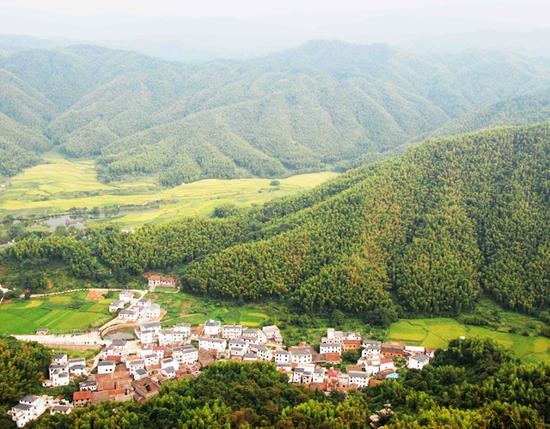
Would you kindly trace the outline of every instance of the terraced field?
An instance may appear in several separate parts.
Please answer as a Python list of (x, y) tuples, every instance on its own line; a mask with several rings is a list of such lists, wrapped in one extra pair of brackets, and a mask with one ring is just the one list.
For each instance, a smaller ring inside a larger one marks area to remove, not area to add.
[(112, 318), (108, 311), (108, 306), (112, 298), (103, 298), (93, 301), (87, 300), (87, 292), (76, 292), (68, 294), (57, 295), (29, 300), (23, 300), (0, 305), (0, 334), (32, 334), (39, 328), (48, 328), (51, 333), (62, 333), (77, 332), (100, 326)]

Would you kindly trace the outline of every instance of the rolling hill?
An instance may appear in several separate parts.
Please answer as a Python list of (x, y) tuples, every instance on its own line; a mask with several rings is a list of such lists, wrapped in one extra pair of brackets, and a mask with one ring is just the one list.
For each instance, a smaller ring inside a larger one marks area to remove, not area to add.
[[(37, 160), (42, 152), (56, 148), (69, 157), (95, 158), (99, 178), (106, 181), (134, 175), (155, 175), (167, 186), (205, 178), (228, 178), (250, 176), (272, 177), (331, 168), (346, 168), (360, 160), (378, 156), (433, 132), (481, 107), (550, 88), (550, 67), (539, 61), (497, 52), (469, 52), (451, 56), (424, 56), (412, 54), (384, 45), (357, 45), (333, 41), (313, 41), (297, 48), (246, 61), (217, 61), (199, 65), (188, 65), (163, 61), (130, 52), (80, 45), (47, 50), (24, 50), (0, 59), (0, 112), (24, 127), (19, 133), (22, 137), (4, 144), (6, 151), (23, 151), (25, 156), (2, 172), (9, 175)], [(49, 143), (35, 146), (36, 132)], [(8, 138), (0, 134), (3, 143)]]
[(549, 305), (548, 260), (550, 241), (548, 172), (550, 168), (550, 127), (548, 123), (529, 127), (503, 128), (430, 140), (407, 151), (404, 155), (358, 168), (303, 194), (273, 201), (247, 211), (230, 212), (212, 219), (183, 219), (168, 224), (144, 227), (133, 234), (125, 234), (111, 228), (66, 236), (31, 237), (8, 248), (4, 254), (5, 273), (2, 282), (10, 285), (9, 266), (19, 270), (22, 263), (46, 269), (52, 263), (60, 260), (73, 276), (101, 281), (114, 278), (124, 281), (130, 276), (149, 270), (178, 270), (183, 290), (209, 296), (251, 301), (278, 299), (304, 312), (329, 314), (338, 310), (364, 317), (369, 323), (387, 325), (399, 314), (455, 315), (473, 306), (482, 294), (487, 294), (508, 308), (534, 314), (547, 310)]
[(459, 118), (450, 122), (435, 132), (436, 135), (448, 135), (478, 130), (484, 128), (490, 128), (505, 125), (523, 125), (531, 123), (538, 123), (550, 120), (550, 89), (541, 91), (520, 96), (471, 111)]

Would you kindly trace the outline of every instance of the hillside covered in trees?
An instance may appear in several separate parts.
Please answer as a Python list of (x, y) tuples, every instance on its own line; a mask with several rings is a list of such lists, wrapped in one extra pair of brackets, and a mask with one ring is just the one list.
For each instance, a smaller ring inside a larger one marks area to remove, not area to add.
[(32, 236), (9, 247), (3, 253), (2, 284), (25, 284), (22, 271), (55, 284), (56, 276), (48, 276), (48, 266), (61, 262), (73, 276), (98, 281), (115, 278), (124, 281), (147, 270), (178, 271), (184, 291), (242, 301), (280, 300), (301, 311), (326, 314), (336, 309), (362, 316), (368, 323), (386, 325), (401, 314), (455, 315), (472, 307), (482, 294), (487, 294), (508, 308), (533, 314), (549, 310), (550, 300), (549, 267), (550, 237), (548, 172), (550, 168), (550, 124), (527, 127), (503, 128), (431, 140), (410, 149), (402, 156), (355, 169), (309, 192), (272, 202), (246, 211), (218, 210), (216, 218), (179, 220), (166, 225), (147, 226), (130, 235), (111, 228), (61, 235)]
[(228, 178), (254, 175), (266, 177), (330, 168), (345, 168), (419, 138), (480, 107), (550, 88), (550, 66), (538, 60), (494, 52), (466, 53), (451, 56), (411, 54), (385, 45), (357, 45), (331, 41), (314, 41), (297, 48), (246, 61), (218, 61), (198, 66), (167, 62), (134, 53), (84, 45), (50, 49), (19, 50), (0, 59), (0, 175), (9, 176), (39, 161), (41, 154), (55, 147), (68, 157), (95, 158), (100, 179), (107, 181), (130, 175), (155, 175), (165, 186), (206, 178)]
[(434, 362), (421, 370), (403, 370), (401, 380), (386, 381), (381, 385), (350, 393), (348, 397), (336, 391), (328, 395), (289, 383), (286, 375), (278, 372), (272, 364), (227, 362), (215, 364), (205, 369), (198, 378), (166, 383), (158, 396), (141, 405), (134, 402), (118, 403), (102, 403), (75, 410), (68, 415), (45, 415), (32, 425), (33, 428), (133, 428), (220, 428), (339, 429), (368, 427), (370, 415), (381, 409), (387, 402), (391, 403), (394, 415), (381, 421), (388, 429), (421, 428), (543, 428), (550, 418), (548, 365), (520, 365), (492, 342), (487, 340), (468, 339), (451, 341), (448, 350), (437, 352)]
[(550, 89), (547, 89), (503, 101), (480, 108), (467, 113), (461, 117), (448, 123), (443, 127), (437, 130), (434, 134), (441, 135), (448, 135), (474, 131), (486, 128), (492, 128), (505, 125), (522, 125), (545, 122), (550, 120)]

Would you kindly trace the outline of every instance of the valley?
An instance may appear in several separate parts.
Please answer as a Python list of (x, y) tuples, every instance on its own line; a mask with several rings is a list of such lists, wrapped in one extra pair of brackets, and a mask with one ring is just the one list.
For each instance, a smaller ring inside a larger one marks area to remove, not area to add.
[[(69, 160), (57, 155), (45, 156), (47, 163), (28, 168), (18, 175), (4, 180), (0, 200), (0, 213), (2, 217), (10, 216), (16, 219), (27, 220), (54, 216), (71, 212), (78, 219), (80, 214), (86, 216), (86, 224), (115, 224), (121, 227), (134, 227), (148, 223), (165, 222), (179, 217), (212, 215), (213, 208), (229, 204), (238, 207), (248, 207), (310, 189), (338, 175), (332, 172), (309, 173), (278, 179), (273, 186), (274, 179), (249, 178), (237, 179), (212, 179), (198, 181), (169, 188), (161, 187), (154, 178), (148, 177), (106, 184), (98, 182), (93, 161)], [(34, 224), (31, 230), (46, 229), (46, 225)]]

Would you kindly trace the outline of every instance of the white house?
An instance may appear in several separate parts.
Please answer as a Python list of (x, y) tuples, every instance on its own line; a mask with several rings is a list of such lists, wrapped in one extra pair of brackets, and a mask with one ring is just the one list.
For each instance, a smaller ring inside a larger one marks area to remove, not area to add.
[(118, 311), (123, 309), (125, 305), (125, 302), (121, 300), (114, 300), (116, 301), (112, 301), (109, 306), (109, 312), (114, 313)]
[(394, 370), (395, 370), (395, 365), (393, 359), (389, 358), (384, 358), (386, 359), (380, 359), (380, 371), (384, 371), (389, 369)]
[(134, 293), (131, 291), (121, 291), (119, 294), (119, 300), (125, 303), (132, 303), (136, 301), (134, 298)]
[(132, 374), (133, 376), (136, 381), (138, 381), (148, 376), (147, 370), (139, 368), (132, 372)]
[(161, 362), (161, 369), (163, 369), (171, 367), (173, 368), (177, 371), (179, 368), (179, 363), (176, 359), (172, 358), (164, 358)]
[(153, 342), (158, 335), (160, 331), (161, 327), (159, 322), (150, 322), (148, 323), (141, 323), (138, 330), (136, 330), (136, 333), (141, 342), (145, 344), (149, 344)]
[(403, 350), (409, 354), (425, 354), (425, 348), (420, 346), (409, 346), (405, 345)]
[(241, 335), (241, 339), (249, 343), (250, 344), (264, 344), (267, 342), (267, 338), (265, 334), (262, 330), (258, 329), (252, 329), (248, 328), (243, 330)]
[(250, 348), (251, 351), (256, 353), (257, 357), (262, 360), (267, 361), (271, 361), (273, 358), (273, 354), (271, 350), (269, 349), (264, 345), (260, 344), (261, 345), (251, 345)]
[(300, 347), (302, 348), (295, 347), (290, 352), (290, 357), (291, 363), (299, 364), (302, 363), (311, 363), (313, 358), (312, 352), (309, 347)]
[(225, 339), (209, 338), (204, 338), (204, 337), (199, 339), (199, 349), (208, 350), (214, 350), (218, 353), (219, 353), (223, 352), (226, 348), (227, 342)]
[(419, 354), (409, 357), (407, 364), (408, 369), (416, 369), (420, 370), (429, 363), (429, 358), (427, 355), (423, 354)]
[(154, 366), (159, 364), (161, 358), (155, 353), (151, 353), (144, 356), (143, 357), (144, 362), (146, 367)]
[(326, 375), (326, 369), (321, 367), (316, 367), (312, 374), (312, 382), (315, 383), (322, 383), (325, 381)]
[(240, 337), (242, 332), (242, 326), (240, 325), (223, 325), (222, 328), (222, 337), (226, 339), (236, 339)]
[(61, 365), (51, 364), (49, 370), (49, 374), (52, 387), (65, 386), (70, 383), (70, 378), (67, 365)]
[(85, 358), (73, 358), (68, 360), (68, 364), (69, 370), (70, 375), (77, 377), (87, 374), (87, 371), (86, 362)]
[(91, 380), (87, 380), (85, 381), (79, 382), (79, 390), (82, 391), (97, 391), (97, 385), (96, 381)]
[(242, 340), (238, 339), (232, 339), (229, 341), (229, 345), (230, 353), (231, 357), (241, 357), (248, 352), (248, 343)]
[(55, 364), (62, 365), (66, 365), (68, 362), (68, 358), (67, 354), (61, 353), (57, 353), (54, 357), (52, 363)]
[(133, 322), (137, 320), (139, 315), (137, 311), (133, 309), (128, 309), (126, 310), (121, 310), (118, 314), (118, 319), (119, 319), (124, 322)]
[(217, 336), (220, 334), (221, 328), (221, 322), (216, 320), (215, 320), (210, 319), (205, 321), (204, 326), (204, 335), (213, 336)]
[(173, 356), (176, 361), (180, 364), (192, 365), (193, 363), (197, 362), (198, 358), (198, 352), (196, 348), (190, 345), (183, 346), (177, 347), (173, 349)]
[(174, 332), (182, 334), (184, 338), (189, 338), (191, 335), (191, 325), (188, 323), (181, 323), (183, 324), (178, 324), (173, 327)]
[[(162, 346), (171, 344), (175, 342), (175, 334), (174, 330), (170, 329), (162, 329), (159, 331), (158, 338), (158, 344)], [(181, 338), (181, 333), (180, 336)]]
[(262, 331), (265, 335), (267, 340), (278, 344), (282, 343), (283, 339), (279, 329), (276, 325), (270, 325), (262, 328)]
[(368, 386), (369, 382), (369, 377), (367, 373), (366, 372), (358, 371), (350, 371), (348, 372), (349, 380), (349, 385), (354, 385), (360, 388), (363, 388)]
[(242, 360), (245, 361), (250, 362), (259, 360), (257, 354), (253, 353), (246, 353), (242, 356)]
[(28, 423), (36, 419), (46, 411), (46, 400), (42, 397), (29, 395), (21, 399), (18, 404), (13, 407), (10, 412), (12, 419), (18, 427), (24, 427)]
[(156, 319), (160, 317), (161, 315), (161, 309), (160, 305), (155, 303), (147, 302), (147, 303), (141, 312), (141, 317), (145, 319)]
[(290, 354), (291, 353), (286, 350), (276, 350), (274, 354), (274, 358), (276, 363), (279, 364), (289, 364), (291, 360), (290, 359)]
[(133, 373), (138, 369), (145, 369), (145, 360), (143, 359), (134, 359), (132, 360), (127, 360), (126, 362), (126, 366), (128, 370), (132, 373)]
[(325, 343), (321, 343), (319, 347), (320, 347), (320, 353), (336, 353), (341, 354), (342, 350), (342, 344), (337, 342), (329, 342)]
[(172, 379), (175, 378), (176, 374), (176, 369), (170, 366), (166, 367), (161, 369), (161, 374), (168, 379)]
[(110, 374), (114, 372), (116, 366), (115, 362), (109, 361), (102, 361), (98, 363), (97, 369), (97, 373), (100, 374)]

